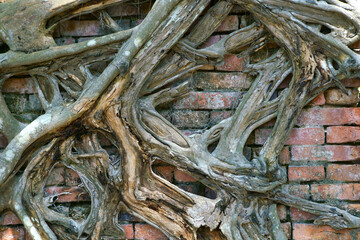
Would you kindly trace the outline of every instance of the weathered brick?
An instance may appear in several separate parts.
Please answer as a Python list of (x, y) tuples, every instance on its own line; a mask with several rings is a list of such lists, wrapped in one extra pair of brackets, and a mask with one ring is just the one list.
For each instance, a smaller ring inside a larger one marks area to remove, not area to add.
[(81, 180), (78, 174), (73, 170), (69, 168), (66, 168), (65, 171), (65, 185), (68, 186), (79, 186), (77, 185), (81, 184)]
[(57, 45), (67, 45), (75, 43), (75, 39), (71, 37), (64, 37), (60, 38), (55, 38), (55, 41)]
[(291, 227), (291, 223), (289, 222), (285, 222), (287, 223), (281, 223), (281, 225), (286, 237), (288, 238), (286, 239), (290, 239), (291, 237), (291, 229), (292, 231)]
[(313, 184), (311, 187), (311, 193), (314, 200), (319, 201), (331, 199), (344, 200), (360, 200), (360, 184)]
[(293, 224), (293, 239), (296, 240), (352, 240), (352, 238), (349, 230), (335, 230), (328, 226), (321, 226), (309, 224), (304, 224), (297, 223)]
[(207, 126), (209, 121), (209, 112), (205, 111), (174, 111), (172, 117), (174, 125), (181, 128), (202, 128)]
[(222, 36), (220, 35), (215, 35), (211, 36), (199, 46), (200, 49), (203, 48), (209, 47), (210, 46), (221, 40)]
[(311, 106), (319, 106), (324, 105), (326, 101), (325, 98), (324, 93), (322, 93), (320, 94), (312, 100), (309, 104)]
[(69, 36), (77, 37), (86, 36), (96, 36), (101, 35), (104, 33), (100, 28), (100, 22), (96, 20), (86, 20), (80, 21), (74, 20), (70, 20), (64, 22), (59, 25), (59, 29), (58, 29), (60, 36), (66, 37)]
[(176, 109), (228, 109), (236, 107), (242, 94), (238, 92), (190, 92), (180, 99), (175, 102), (174, 107)]
[(6, 137), (1, 132), (0, 135), (0, 148), (5, 148), (7, 146), (8, 142)]
[(23, 227), (8, 227), (10, 228), (5, 228), (0, 230), (0, 239), (3, 240), (24, 240), (26, 239), (25, 230)]
[(251, 84), (251, 80), (247, 79), (245, 73), (235, 72), (222, 73), (220, 72), (198, 72), (193, 75), (189, 77), (193, 79), (194, 84), (194, 88), (204, 90), (214, 90), (223, 89), (244, 90), (250, 88)]
[[(308, 145), (323, 144), (325, 136), (324, 129), (320, 127), (308, 127), (306, 128), (294, 128), (291, 132), (286, 142), (284, 143), (287, 145)], [(271, 130), (272, 129), (257, 129), (255, 132), (255, 144), (264, 144), (270, 134)]]
[(313, 214), (300, 210), (296, 208), (291, 207), (290, 210), (290, 214), (292, 222), (293, 221), (302, 221), (313, 220), (317, 218), (317, 216)]
[(233, 113), (233, 111), (214, 111), (210, 113), (210, 120), (209, 124), (212, 125), (214, 125), (225, 119), (229, 118)]
[(34, 95), (29, 95), (29, 98), (25, 105), (25, 106), (23, 111), (28, 112), (39, 111), (37, 112), (43, 111), (43, 108), (40, 100), (38, 96), (33, 94)]
[(65, 184), (65, 167), (56, 167), (58, 168), (54, 168), (49, 175), (49, 176), (46, 182), (46, 186), (62, 185)]
[(277, 206), (277, 210), (278, 216), (281, 221), (286, 220), (287, 216), (287, 210), (286, 206), (279, 204)]
[(174, 176), (176, 181), (181, 182), (196, 182), (197, 180), (188, 174), (177, 169), (174, 172)]
[(331, 180), (346, 181), (360, 181), (360, 164), (344, 165), (332, 164), (327, 167), (327, 178)]
[(310, 197), (310, 189), (309, 185), (286, 185), (285, 187), (284, 185), (284, 190), (290, 194), (300, 198), (307, 199), (311, 198)]
[(153, 167), (155, 172), (156, 173), (163, 178), (170, 182), (174, 181), (173, 180), (174, 174), (174, 167), (172, 166), (155, 166)]
[(303, 110), (299, 117), (297, 121), (297, 125), (344, 125), (353, 124), (360, 125), (360, 108), (309, 108)]
[(113, 17), (120, 17), (129, 16), (133, 16), (138, 14), (138, 9), (135, 7), (137, 6), (125, 5), (117, 5), (119, 6), (114, 6), (107, 9), (106, 10), (109, 15)]
[(359, 101), (359, 92), (357, 88), (347, 88), (350, 94), (348, 95), (344, 93), (339, 89), (330, 89), (326, 91), (325, 90), (325, 94), (326, 104), (337, 105), (339, 105), (356, 106)]
[(5, 211), (7, 212), (3, 212), (0, 217), (0, 224), (1, 226), (8, 225), (17, 225), (22, 224), (22, 223), (15, 213), (14, 213), (10, 211)]
[(290, 152), (289, 147), (287, 147), (285, 146), (282, 150), (279, 155), (279, 163), (282, 165), (289, 165), (290, 163)]
[(148, 8), (143, 8), (136, 6), (132, 5), (120, 4), (122, 5), (117, 5), (107, 8), (106, 10), (109, 15), (113, 17), (121, 17), (136, 16), (144, 14), (145, 14), (149, 11), (145, 10)]
[(11, 94), (8, 94), (4, 95), (4, 98), (10, 111), (10, 112), (19, 114), (20, 113), (24, 112), (25, 106), (27, 103), (27, 97), (24, 95), (17, 95)]
[(47, 187), (49, 188), (45, 188), (45, 193), (48, 195), (55, 195), (59, 194), (57, 202), (72, 202), (87, 201), (91, 200), (88, 194), (83, 188), (77, 187)]
[(134, 228), (133, 224), (122, 224), (121, 226), (124, 230), (126, 239), (133, 239), (134, 237)]
[(329, 143), (340, 143), (355, 142), (359, 142), (360, 140), (360, 127), (356, 126), (336, 126), (332, 127), (328, 127), (327, 129), (327, 133), (326, 142)]
[(329, 162), (338, 161), (349, 161), (356, 160), (360, 159), (360, 146), (354, 146), (332, 145), (326, 145), (322, 146), (293, 146), (291, 149), (291, 156), (292, 154), (291, 160), (296, 161), (331, 161)]
[(242, 71), (244, 68), (246, 63), (244, 57), (240, 57), (240, 59), (238, 56), (234, 54), (229, 54), (224, 56), (224, 64), (220, 66), (215, 66), (215, 70), (224, 71)]
[(288, 171), (288, 175), (289, 181), (308, 181), (317, 180), (317, 181), (321, 180), (325, 178), (325, 173), (324, 166), (289, 166)]
[(236, 30), (239, 28), (239, 19), (237, 15), (230, 15), (225, 18), (221, 24), (216, 30), (216, 32), (224, 32)]
[(154, 227), (150, 225), (146, 224), (135, 224), (135, 239), (140, 240), (166, 240), (168, 239), (161, 231)]
[(351, 78), (349, 79), (345, 79), (341, 81), (344, 86), (347, 87), (351, 87), (356, 88), (360, 87), (360, 78)]
[(37, 92), (36, 89), (35, 85), (32, 79), (30, 78), (11, 78), (4, 82), (4, 84), (2, 90), (3, 93), (9, 93), (32, 94)]

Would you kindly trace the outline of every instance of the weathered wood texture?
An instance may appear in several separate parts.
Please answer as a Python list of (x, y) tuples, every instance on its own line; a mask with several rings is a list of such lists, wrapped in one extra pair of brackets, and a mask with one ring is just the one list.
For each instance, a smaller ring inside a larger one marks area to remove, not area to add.
[[(8, 208), (15, 212), (33, 239), (124, 239), (125, 235), (117, 220), (118, 213), (123, 209), (155, 226), (171, 239), (286, 239), (277, 214), (276, 202), (318, 215), (315, 223), (328, 225), (337, 229), (360, 227), (360, 219), (343, 210), (292, 196), (282, 186), (287, 180), (286, 171), (279, 164), (279, 155), (302, 109), (320, 93), (331, 87), (338, 87), (342, 92), (347, 92), (340, 80), (359, 76), (360, 55), (347, 46), (359, 40), (360, 18), (360, 7), (357, 0), (328, 0), (322, 1), (288, 0), (245, 0), (219, 1), (211, 6), (210, 0), (157, 0), (141, 23), (131, 29), (123, 30), (103, 8), (127, 2), (123, 0), (83, 1), (35, 0), (9, 0), (0, 2), (0, 42), (10, 50), (0, 55), (0, 87), (8, 78), (27, 75), (33, 78), (44, 113), (29, 124), (18, 121), (10, 112), (3, 98), (0, 94), (0, 130), (10, 142), (0, 155), (0, 212)], [(234, 115), (199, 134), (186, 136), (157, 111), (157, 107), (172, 101), (188, 92), (188, 83), (182, 77), (207, 65), (221, 64), (226, 54), (251, 55), (270, 45), (274, 47), (271, 55), (247, 64), (244, 73), (251, 86), (243, 95)], [(77, 220), (59, 213), (50, 207), (59, 199), (59, 193), (44, 197), (45, 183), (52, 169), (60, 163), (76, 172), (90, 196), (91, 210), (86, 219)], [(59, 22), (93, 12), (113, 33), (83, 42), (58, 47), (51, 35)], [(216, 199), (211, 199), (186, 192), (155, 174), (151, 164), (158, 159), (187, 172), (216, 193)], [(206, 48), (198, 48), (219, 26), (236, 4), (251, 18), (243, 19), (241, 28), (223, 37), (220, 41)], [(268, 139), (258, 154), (244, 155), (245, 145), (253, 130), (273, 119), (275, 123)], [(117, 150), (117, 155), (108, 153), (99, 142), (100, 134), (106, 137)], [(290, 75), (290, 84), (277, 96), (273, 95), (280, 85)], [(206, 229), (216, 230), (216, 234), (210, 235)], [(208, 150), (211, 144), (215, 150)]]

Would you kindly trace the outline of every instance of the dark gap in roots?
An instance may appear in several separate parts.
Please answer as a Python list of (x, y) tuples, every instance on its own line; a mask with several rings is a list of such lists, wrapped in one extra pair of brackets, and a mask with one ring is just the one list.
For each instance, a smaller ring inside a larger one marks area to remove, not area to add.
[(324, 34), (328, 34), (332, 32), (333, 31), (329, 28), (323, 25), (322, 24), (320, 31), (320, 32)]
[(4, 43), (2, 44), (0, 44), (0, 54), (3, 53), (5, 53), (9, 51), (10, 49), (8, 45)]
[(332, 62), (331, 62), (333, 67), (335, 70), (339, 70), (340, 68), (339, 64), (336, 62), (338, 61), (332, 60)]
[(211, 153), (216, 149), (216, 148), (219, 142), (219, 140), (218, 140), (214, 142), (207, 146), (209, 147), (207, 148), (210, 154)]

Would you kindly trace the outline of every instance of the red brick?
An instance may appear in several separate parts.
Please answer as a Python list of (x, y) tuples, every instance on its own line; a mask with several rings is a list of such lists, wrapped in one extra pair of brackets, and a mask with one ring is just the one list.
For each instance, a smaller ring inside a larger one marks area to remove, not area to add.
[(133, 239), (134, 237), (134, 229), (133, 224), (122, 224), (121, 226), (124, 230), (126, 239)]
[(87, 201), (91, 200), (88, 194), (83, 188), (77, 187), (47, 187), (49, 188), (45, 188), (45, 192), (49, 195), (55, 195), (59, 194), (57, 202), (72, 202)]
[(203, 48), (209, 47), (210, 46), (221, 40), (222, 36), (221, 38), (221, 35), (215, 35), (211, 36), (203, 43), (199, 46), (200, 49)]
[(289, 181), (302, 181), (321, 180), (325, 178), (325, 175), (324, 166), (289, 166), (288, 171), (288, 175)]
[(25, 240), (25, 231), (23, 227), (14, 227), (10, 228), (0, 229), (0, 239), (3, 240)]
[(293, 146), (291, 149), (291, 153), (292, 157), (291, 160), (296, 161), (327, 161), (331, 162), (336, 161), (351, 161), (360, 159), (360, 146), (356, 146), (334, 145), (325, 145), (323, 146)]
[(54, 168), (49, 175), (48, 180), (47, 178), (46, 186), (61, 185), (63, 185), (65, 182), (65, 167), (56, 167), (58, 168)]
[(324, 105), (325, 103), (325, 97), (323, 93), (320, 94), (312, 100), (309, 104), (311, 106), (317, 106)]
[(236, 108), (238, 100), (242, 93), (234, 92), (191, 92), (182, 98), (175, 102), (174, 107), (176, 109), (223, 109)]
[(135, 227), (135, 239), (140, 240), (166, 240), (168, 239), (161, 231), (154, 227), (150, 225), (146, 224), (136, 224)]
[(238, 55), (233, 54), (229, 54), (224, 56), (224, 64), (220, 66), (215, 66), (215, 70), (224, 71), (241, 71), (243, 70), (245, 66), (245, 62), (243, 57), (240, 58), (236, 56)]
[(77, 185), (81, 184), (81, 180), (78, 174), (73, 170), (69, 168), (66, 168), (65, 171), (65, 182), (66, 186), (79, 186)]
[(2, 89), (2, 92), (7, 93), (9, 93), (32, 94), (37, 92), (35, 85), (32, 79), (30, 78), (11, 78), (6, 81), (5, 82)]
[(327, 137), (326, 139), (327, 143), (340, 143), (355, 142), (359, 142), (360, 140), (360, 127), (356, 126), (337, 126), (333, 127), (328, 127), (327, 130)]
[(347, 88), (350, 94), (348, 95), (343, 92), (339, 89), (330, 89), (326, 91), (325, 90), (325, 94), (326, 104), (337, 105), (343, 105), (352, 106), (356, 106), (359, 101), (359, 90), (356, 88)]
[(209, 121), (209, 112), (207, 111), (174, 111), (173, 113), (173, 117), (172, 117), (174, 125), (180, 128), (203, 128), (207, 126)]
[(0, 148), (5, 148), (7, 146), (8, 142), (6, 137), (1, 132), (0, 135)]
[[(287, 145), (308, 145), (323, 144), (324, 142), (325, 132), (324, 134), (324, 129), (320, 127), (308, 127), (306, 128), (296, 128), (291, 131), (290, 135), (285, 143)], [(271, 130), (272, 129), (257, 129), (255, 132), (255, 144), (264, 144), (270, 134)]]
[(353, 124), (360, 125), (360, 108), (309, 108), (303, 110), (299, 117), (297, 121), (297, 125), (344, 125)]
[(317, 216), (313, 214), (300, 210), (296, 208), (291, 207), (290, 210), (290, 214), (292, 221), (300, 221), (313, 220), (317, 218)]
[(332, 180), (345, 181), (360, 181), (360, 164), (347, 165), (343, 165), (334, 164), (327, 166), (327, 178)]
[(228, 73), (220, 72), (198, 72), (190, 77), (193, 83), (195, 89), (208, 90), (217, 90), (221, 89), (232, 90), (244, 90), (250, 88), (252, 82), (248, 79), (247, 79), (245, 74), (240, 72), (226, 72)]
[(349, 230), (335, 230), (328, 226), (320, 226), (309, 224), (304, 224), (297, 223), (293, 224), (293, 239), (296, 240), (352, 240), (352, 238)]
[(160, 176), (170, 182), (174, 181), (173, 180), (174, 172), (174, 167), (172, 166), (154, 166), (155, 172)]
[(311, 187), (311, 192), (313, 199), (314, 200), (319, 201), (331, 199), (344, 200), (360, 200), (360, 184), (323, 184), (319, 185), (314, 183)]
[(85, 36), (95, 36), (102, 35), (102, 33), (100, 30), (100, 22), (96, 20), (84, 20), (82, 21), (71, 20), (64, 22), (59, 25), (59, 34), (62, 36), (72, 36), (76, 37)]
[(186, 173), (183, 172), (177, 169), (174, 172), (174, 176), (176, 181), (181, 182), (196, 182), (197, 180), (191, 176)]
[(290, 163), (290, 152), (289, 147), (284, 147), (280, 153), (279, 156), (279, 163), (282, 165), (289, 165)]
[(237, 30), (239, 27), (239, 19), (237, 15), (229, 15), (231, 16), (227, 16), (221, 24), (216, 30), (216, 32), (223, 32)]
[(8, 211), (3, 213), (2, 212), (0, 219), (0, 225), (15, 225), (22, 224), (22, 223), (15, 213)]

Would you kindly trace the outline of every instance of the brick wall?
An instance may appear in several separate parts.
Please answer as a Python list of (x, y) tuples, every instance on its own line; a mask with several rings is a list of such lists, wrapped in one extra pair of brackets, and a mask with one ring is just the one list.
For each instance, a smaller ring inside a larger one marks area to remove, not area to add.
[[(291, 193), (303, 198), (335, 205), (360, 216), (360, 135), (360, 108), (355, 107), (359, 101), (358, 95), (359, 79), (348, 79), (343, 82), (351, 94), (347, 96), (337, 89), (331, 89), (321, 94), (304, 109), (280, 156), (280, 163), (288, 169), (288, 188)], [(162, 114), (186, 134), (190, 134), (201, 131), (232, 115), (241, 97), (251, 84), (242, 71), (249, 57), (239, 58), (235, 55), (227, 55), (222, 66), (206, 66), (198, 72), (187, 76), (191, 83), (191, 92), (160, 110)], [(60, 165), (53, 172), (47, 183), (46, 194), (67, 192), (71, 194), (61, 195), (53, 208), (76, 219), (85, 218), (89, 210), (89, 197), (81, 186), (81, 181), (75, 172)], [(344, 230), (338, 231), (325, 226), (317, 226), (312, 224), (314, 216), (296, 209), (278, 205), (278, 212), (288, 239), (301, 240), (319, 240), (360, 239), (360, 230)], [(2, 90), (11, 112), (21, 121), (29, 122), (43, 112), (34, 84), (29, 77), (8, 80)], [(84, 15), (74, 20), (70, 20), (59, 26), (55, 33), (56, 40), (59, 45), (80, 42), (109, 32), (93, 15)], [(173, 167), (160, 162), (154, 162), (153, 169), (158, 175), (188, 191), (211, 198), (215, 198), (215, 193), (188, 175)], [(139, 239), (156, 240), (167, 239), (160, 231), (128, 213), (124, 212), (119, 214), (119, 221), (125, 230), (127, 239)], [(125, 30), (139, 23), (139, 18), (144, 17), (150, 6), (145, 5), (141, 8), (130, 6), (123, 7), (113, 7), (107, 10)], [(14, 214), (7, 211), (0, 215), (0, 240), (21, 239), (29, 239), (20, 222)], [(226, 34), (241, 27), (241, 23), (249, 16), (241, 15), (242, 11), (235, 8), (213, 35), (201, 47), (206, 47), (218, 41)], [(270, 122), (256, 130), (248, 141), (247, 153), (256, 152), (266, 140), (274, 122)], [(0, 149), (6, 147), (7, 141), (0, 132)], [(111, 151), (111, 146), (104, 138), (103, 145)], [(279, 89), (286, 87), (286, 81)], [(360, 43), (352, 47), (360, 48)]]

